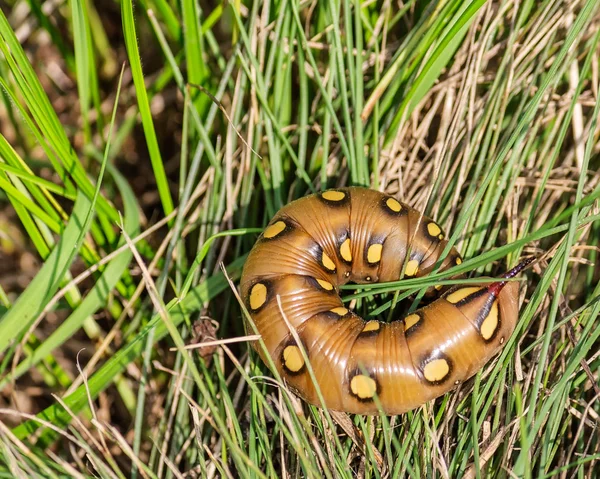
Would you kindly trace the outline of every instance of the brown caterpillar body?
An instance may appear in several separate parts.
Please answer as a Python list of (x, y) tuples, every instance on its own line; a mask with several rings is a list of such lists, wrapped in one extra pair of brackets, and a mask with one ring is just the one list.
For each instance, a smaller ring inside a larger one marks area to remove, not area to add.
[[(385, 414), (391, 415), (403, 413), (445, 393), (473, 375), (497, 352), (513, 331), (518, 317), (518, 284), (510, 282), (454, 287), (434, 302), (401, 319), (388, 323), (364, 320), (343, 306), (336, 287), (348, 282), (369, 283), (394, 281), (402, 277), (416, 277), (429, 274), (447, 244), (442, 230), (434, 221), (390, 196), (364, 188), (353, 187), (332, 190), (302, 198), (283, 207), (271, 221), (251, 251), (242, 274), (241, 285), (242, 297), (281, 375), (295, 392), (311, 404), (321, 405), (300, 351), (282, 316), (276, 297), (280, 296), (282, 309), (301, 339), (327, 408), (361, 414), (377, 414), (376, 394)], [(444, 270), (462, 261), (454, 247), (439, 269)]]

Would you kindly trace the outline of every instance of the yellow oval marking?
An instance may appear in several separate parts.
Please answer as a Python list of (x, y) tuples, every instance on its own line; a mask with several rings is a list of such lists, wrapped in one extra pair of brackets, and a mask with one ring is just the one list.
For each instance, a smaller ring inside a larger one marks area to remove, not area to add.
[(464, 287), (453, 292), (447, 296), (446, 295), (446, 300), (452, 304), (455, 304), (466, 298), (468, 296), (482, 289), (481, 287)]
[(337, 307), (330, 310), (330, 311), (340, 316), (345, 316), (349, 311), (347, 308), (343, 307)]
[(380, 325), (379, 321), (375, 320), (372, 320), (367, 322), (362, 331), (362, 332), (366, 332), (377, 331), (380, 329)]
[(417, 314), (412, 314), (404, 318), (404, 327), (405, 331), (406, 331), (413, 326), (418, 323), (421, 319), (421, 317)]
[(324, 289), (328, 291), (334, 290), (333, 289), (333, 285), (329, 282), (324, 280), (318, 279), (317, 280), (318, 284)]
[(434, 237), (440, 235), (441, 233), (441, 229), (435, 222), (432, 222), (428, 223), (427, 228), (429, 234)]
[(498, 304), (496, 299), (492, 305), (490, 312), (481, 325), (480, 330), (481, 334), (484, 339), (489, 340), (493, 336), (497, 329), (499, 324)]
[(265, 229), (263, 234), (264, 238), (270, 239), (275, 237), (285, 230), (287, 224), (283, 221), (277, 221), (277, 222), (269, 226)]
[(331, 201), (340, 201), (344, 199), (346, 195), (344, 192), (334, 190), (330, 190), (322, 193), (322, 197), (326, 200)]
[(340, 254), (343, 259), (348, 262), (352, 262), (352, 256), (350, 238), (345, 239), (340, 246)]
[(439, 234), (438, 237), (439, 240), (443, 240), (444, 239), (444, 235), (443, 234)]
[(367, 251), (367, 259), (368, 263), (373, 264), (378, 263), (381, 259), (382, 255), (382, 251), (383, 245), (381, 244), (374, 244), (370, 245)]
[(418, 273), (419, 261), (414, 259), (407, 262), (405, 270), (405, 275), (410, 277), (414, 276)]
[(351, 379), (350, 386), (352, 393), (356, 396), (361, 399), (369, 399), (374, 397), (377, 389), (377, 385), (375, 380), (368, 376), (360, 374), (358, 374)]
[(444, 285), (438, 284), (434, 286), (435, 290), (439, 291), (440, 290), (444, 287), (442, 286)]
[(324, 251), (322, 254), (322, 258), (321, 258), (323, 266), (330, 271), (335, 271), (336, 267), (335, 263), (332, 260)]
[(426, 364), (423, 370), (423, 373), (426, 379), (431, 382), (437, 382), (443, 380), (448, 374), (450, 370), (450, 367), (446, 359), (435, 359)]
[(267, 288), (265, 284), (261, 283), (257, 283), (251, 288), (249, 302), (250, 302), (250, 306), (252, 310), (256, 310), (263, 306), (266, 301), (267, 295)]
[(402, 206), (396, 199), (392, 198), (388, 198), (386, 201), (386, 204), (389, 209), (397, 213), (401, 211), (402, 207)]
[(462, 259), (459, 257), (458, 256), (455, 260), (455, 264), (458, 265), (462, 264)]
[(304, 365), (304, 359), (298, 346), (290, 345), (285, 348), (283, 352), (283, 361), (286, 368), (290, 371), (295, 373), (301, 370)]

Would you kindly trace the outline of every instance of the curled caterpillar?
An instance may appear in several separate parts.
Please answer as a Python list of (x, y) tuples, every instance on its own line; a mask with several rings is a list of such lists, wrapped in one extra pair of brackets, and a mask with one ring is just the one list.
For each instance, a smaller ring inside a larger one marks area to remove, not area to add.
[[(283, 207), (270, 222), (249, 254), (241, 279), (242, 298), (278, 370), (292, 390), (309, 403), (320, 405), (315, 386), (309, 374), (301, 351), (282, 316), (282, 310), (302, 342), (326, 405), (329, 409), (360, 414), (378, 413), (376, 398), (387, 415), (401, 414), (445, 393), (473, 375), (497, 352), (513, 332), (518, 316), (518, 283), (504, 281), (483, 285), (470, 285), (451, 288), (435, 301), (403, 318), (387, 323), (374, 320), (366, 321), (345, 307), (336, 289), (347, 282), (368, 283), (395, 281), (402, 277), (421, 277), (432, 271), (447, 244), (444, 233), (437, 223), (389, 195), (365, 188), (352, 187), (331, 190), (299, 199)], [(440, 271), (463, 262), (459, 254), (453, 247), (440, 266)], [(521, 266), (504, 275), (508, 278), (518, 274)], [(278, 294), (281, 302), (281, 310), (276, 299)]]

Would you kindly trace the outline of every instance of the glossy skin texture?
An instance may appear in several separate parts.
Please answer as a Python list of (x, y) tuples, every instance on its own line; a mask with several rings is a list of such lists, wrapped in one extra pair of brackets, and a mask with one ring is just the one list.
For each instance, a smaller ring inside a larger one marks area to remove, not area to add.
[[(430, 273), (447, 243), (443, 231), (434, 221), (392, 197), (373, 190), (354, 187), (331, 190), (302, 198), (283, 207), (271, 221), (253, 248), (245, 265), (241, 281), (242, 298), (280, 373), (290, 388), (310, 404), (321, 405), (302, 355), (282, 316), (277, 300), (279, 294), (283, 312), (303, 343), (327, 408), (359, 414), (376, 414), (378, 410), (376, 396), (385, 414), (392, 415), (403, 413), (445, 393), (473, 375), (498, 351), (513, 331), (518, 317), (518, 284), (513, 282), (455, 287), (427, 306), (390, 323), (364, 320), (343, 306), (337, 287), (348, 282), (367, 283), (394, 281), (402, 277), (418, 277)], [(463, 261), (454, 247), (442, 264), (441, 271)]]

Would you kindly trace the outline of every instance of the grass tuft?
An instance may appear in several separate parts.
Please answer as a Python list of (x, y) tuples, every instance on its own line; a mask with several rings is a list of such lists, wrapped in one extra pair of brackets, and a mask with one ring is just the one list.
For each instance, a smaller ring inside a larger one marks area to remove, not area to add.
[[(337, 0), (322, 2), (273, 1), (221, 3), (159, 0), (104, 2), (73, 0), (65, 3), (9, 0), (0, 20), (0, 477), (361, 477), (524, 478), (596, 477), (600, 459), (600, 270), (598, 266), (600, 229), (599, 81), (600, 5), (596, 0), (368, 2)], [(495, 277), (529, 255), (539, 259), (522, 277), (522, 307), (517, 329), (497, 358), (459, 389), (402, 416), (354, 416), (305, 405), (287, 387), (272, 365), (264, 365), (252, 346), (264, 347), (237, 296), (236, 284), (249, 249), (272, 215), (287, 202), (317, 190), (359, 184), (385, 191), (438, 219), (466, 260), (448, 272), (369, 287), (345, 286), (342, 294), (355, 310), (378, 319), (393, 318), (398, 300), (408, 307), (431, 285), (472, 281), (447, 279), (454, 274)]]

